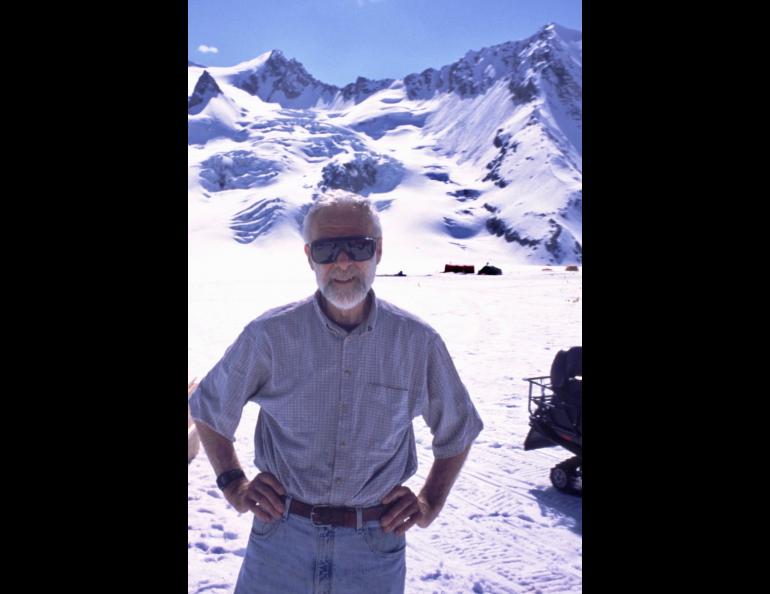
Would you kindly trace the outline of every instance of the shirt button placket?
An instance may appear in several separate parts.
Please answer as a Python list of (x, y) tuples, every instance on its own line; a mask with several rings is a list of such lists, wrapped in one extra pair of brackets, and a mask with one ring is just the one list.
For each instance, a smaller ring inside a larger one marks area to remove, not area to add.
[(345, 439), (345, 424), (343, 415), (349, 408), (346, 403), (350, 397), (351, 391), (351, 385), (352, 369), (346, 368), (343, 372), (343, 376), (345, 380), (345, 384), (343, 389), (342, 402), (340, 409), (341, 410), (340, 421), (341, 421), (339, 429), (339, 443), (340, 447), (344, 447), (347, 445)]
[(349, 354), (349, 336), (343, 339), (341, 352), (342, 356), (341, 359), (342, 377), (340, 395), (340, 411), (337, 431), (338, 441), (338, 446), (335, 458), (336, 460), (333, 485), (333, 489), (337, 497), (341, 497), (340, 489), (342, 482), (342, 475), (346, 473), (346, 459), (344, 451), (346, 444), (345, 438), (346, 426), (346, 417), (349, 407), (346, 403), (350, 400), (351, 388), (352, 369), (350, 367)]

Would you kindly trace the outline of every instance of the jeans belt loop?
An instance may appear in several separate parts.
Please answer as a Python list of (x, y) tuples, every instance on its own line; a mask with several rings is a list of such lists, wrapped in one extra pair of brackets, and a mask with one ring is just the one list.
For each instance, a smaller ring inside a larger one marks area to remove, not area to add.
[(356, 507), (356, 529), (359, 533), (363, 533), (363, 508), (359, 507)]
[(283, 514), (282, 519), (283, 522), (287, 521), (291, 504), (293, 498), (292, 496), (287, 494), (285, 498), (285, 505)]

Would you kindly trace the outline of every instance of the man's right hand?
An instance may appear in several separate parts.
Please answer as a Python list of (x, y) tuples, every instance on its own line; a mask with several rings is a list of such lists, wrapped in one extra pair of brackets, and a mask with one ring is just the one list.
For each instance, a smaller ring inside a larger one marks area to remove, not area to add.
[(281, 498), (287, 493), (275, 476), (270, 473), (265, 472), (259, 474), (250, 482), (245, 478), (230, 485), (223, 491), (226, 499), (240, 514), (251, 510), (258, 519), (264, 522), (268, 522), (281, 518), (284, 511), (284, 504)]

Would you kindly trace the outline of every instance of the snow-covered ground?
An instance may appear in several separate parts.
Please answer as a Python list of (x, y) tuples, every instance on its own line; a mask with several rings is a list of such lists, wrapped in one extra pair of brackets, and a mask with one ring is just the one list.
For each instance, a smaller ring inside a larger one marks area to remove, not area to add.
[[(441, 334), (485, 424), (440, 516), (428, 529), (412, 528), (407, 534), (407, 593), (570, 593), (582, 591), (582, 499), (557, 492), (549, 482), (549, 469), (572, 454), (559, 447), (524, 452), (522, 445), (528, 429), (527, 384), (522, 378), (548, 374), (555, 352), (582, 343), (582, 272), (566, 272), (563, 266), (524, 266), (498, 258), (491, 263), (504, 269), (501, 277), (442, 274), (434, 267), (441, 255), (427, 261), (418, 253), (395, 249), (382, 262), (377, 273), (394, 273), (403, 268), (408, 277), (378, 277), (373, 285), (377, 295), (423, 318)], [(286, 237), (272, 237), (269, 245), (232, 246), (233, 242), (191, 242), (189, 273), (189, 379), (200, 378), (218, 359), (246, 323), (270, 307), (304, 298), (315, 290), (314, 277), (302, 255), (300, 238), (284, 229)], [(188, 466), (188, 592), (231, 593), (244, 553), (251, 524), (250, 514), (239, 515), (223, 500), (203, 451)], [(250, 402), (236, 435), (238, 457), (253, 478), (253, 431), (259, 408)], [(422, 487), (432, 461), (430, 432), (419, 417), (414, 422), (420, 466), (418, 472), (406, 484), (416, 492)], [(388, 242), (388, 227), (384, 218), (385, 253), (402, 242)], [(468, 258), (478, 269), (484, 263)]]

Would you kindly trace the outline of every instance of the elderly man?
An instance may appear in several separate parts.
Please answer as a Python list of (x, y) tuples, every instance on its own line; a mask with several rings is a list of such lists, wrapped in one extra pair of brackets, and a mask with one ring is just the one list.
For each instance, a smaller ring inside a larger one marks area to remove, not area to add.
[[(306, 215), (304, 226), (305, 252), (319, 288), (312, 297), (268, 311), (248, 324), (191, 396), (190, 405), (203, 444), (227, 501), (239, 512), (253, 512), (253, 526), (235, 590), (235, 594), (268, 593), (402, 593), (405, 585), (405, 532), (415, 525), (427, 528), (439, 514), (473, 442), (484, 427), (438, 333), (420, 319), (376, 297), (371, 287), (384, 248), (379, 218), (367, 200), (338, 193), (317, 202)], [(255, 434), (255, 466), (262, 471), (250, 481), (242, 470), (232, 444), (244, 405), (250, 400), (260, 405)], [(401, 485), (417, 471), (417, 460), (412, 419), (421, 415), (432, 431), (433, 466), (418, 495)]]

